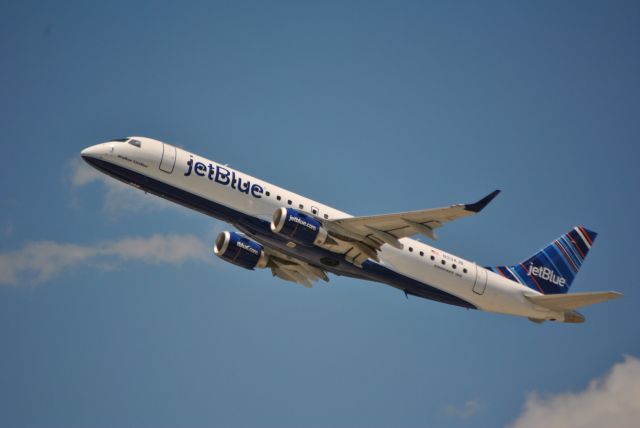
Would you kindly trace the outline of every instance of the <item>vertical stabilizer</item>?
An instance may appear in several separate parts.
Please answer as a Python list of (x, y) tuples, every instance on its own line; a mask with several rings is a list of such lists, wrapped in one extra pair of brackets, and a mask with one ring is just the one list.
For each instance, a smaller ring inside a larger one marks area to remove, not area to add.
[(566, 293), (569, 289), (596, 237), (597, 233), (589, 230), (582, 226), (576, 226), (525, 261), (513, 266), (507, 266), (487, 267), (492, 271), (529, 287), (544, 294), (557, 294)]

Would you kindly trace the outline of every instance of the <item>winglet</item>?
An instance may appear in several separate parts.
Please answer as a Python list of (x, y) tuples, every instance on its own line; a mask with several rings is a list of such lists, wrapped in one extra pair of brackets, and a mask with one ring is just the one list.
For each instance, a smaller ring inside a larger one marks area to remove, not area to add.
[(496, 190), (491, 193), (480, 200), (474, 203), (470, 204), (465, 204), (465, 210), (470, 211), (476, 213), (480, 212), (483, 209), (502, 191)]

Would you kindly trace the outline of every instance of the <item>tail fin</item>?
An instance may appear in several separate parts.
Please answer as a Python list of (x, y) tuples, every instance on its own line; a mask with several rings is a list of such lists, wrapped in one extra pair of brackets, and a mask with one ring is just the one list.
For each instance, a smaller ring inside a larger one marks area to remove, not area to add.
[(529, 287), (544, 294), (557, 294), (566, 293), (569, 289), (596, 237), (597, 233), (589, 230), (581, 226), (577, 226), (551, 243), (528, 259), (514, 266), (506, 266), (488, 267), (492, 271)]

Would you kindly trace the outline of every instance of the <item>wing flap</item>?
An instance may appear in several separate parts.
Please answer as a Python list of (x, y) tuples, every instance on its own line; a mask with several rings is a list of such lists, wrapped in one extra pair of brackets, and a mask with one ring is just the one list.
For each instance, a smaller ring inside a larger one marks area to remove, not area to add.
[(561, 311), (571, 310), (582, 307), (622, 297), (622, 293), (614, 291), (609, 291), (607, 292), (589, 292), (566, 294), (538, 295), (526, 295), (525, 297), (534, 304), (545, 307), (552, 310)]
[(321, 280), (325, 282), (329, 282), (329, 278), (324, 270), (296, 258), (291, 257), (275, 249), (268, 247), (264, 247), (266, 252), (270, 256), (269, 261), (267, 266), (271, 269), (273, 275), (287, 281), (293, 282), (304, 286), (310, 289), (315, 281)]

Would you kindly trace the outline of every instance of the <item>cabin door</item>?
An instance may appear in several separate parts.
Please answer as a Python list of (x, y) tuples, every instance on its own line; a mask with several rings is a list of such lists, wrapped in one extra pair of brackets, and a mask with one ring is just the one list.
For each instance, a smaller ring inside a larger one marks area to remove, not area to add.
[(168, 144), (163, 144), (163, 150), (162, 157), (160, 165), (160, 170), (161, 170), (167, 173), (172, 173), (175, 165), (176, 159), (176, 148)]
[(487, 275), (487, 270), (481, 267), (476, 265), (476, 277), (475, 282), (473, 287), (473, 291), (477, 294), (482, 295), (486, 289)]

